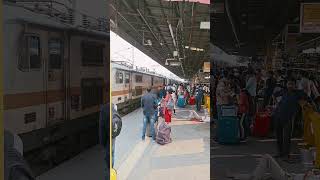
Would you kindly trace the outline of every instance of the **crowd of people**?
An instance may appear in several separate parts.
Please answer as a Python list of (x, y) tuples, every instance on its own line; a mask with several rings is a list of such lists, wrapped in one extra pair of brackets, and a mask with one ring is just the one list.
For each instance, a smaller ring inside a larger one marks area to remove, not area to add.
[(144, 94), (141, 100), (141, 105), (143, 109), (144, 119), (143, 121), (142, 140), (146, 140), (145, 139), (147, 128), (147, 123), (150, 123), (150, 132), (154, 141), (156, 137), (154, 125), (157, 121), (158, 117), (160, 116), (164, 118), (166, 123), (170, 124), (172, 115), (176, 113), (177, 106), (183, 107), (188, 104), (192, 105), (196, 105), (196, 110), (201, 112), (201, 107), (203, 103), (203, 98), (205, 93), (210, 93), (210, 90), (208, 86), (201, 84), (194, 85), (186, 84), (181, 83), (180, 85), (174, 84), (170, 84), (163, 86), (156, 92), (151, 90), (149, 87), (146, 94)]
[[(224, 106), (233, 106), (238, 107), (237, 115), (240, 119), (239, 123), (240, 127), (240, 141), (247, 141), (247, 138), (252, 135), (252, 130), (255, 124), (255, 120), (258, 112), (265, 111), (270, 111), (270, 127), (268, 136), (275, 136), (277, 139), (278, 153), (277, 157), (290, 161), (290, 145), (293, 134), (301, 137), (303, 133), (303, 121), (302, 110), (305, 105), (309, 105), (316, 111), (320, 111), (320, 85), (319, 81), (313, 73), (303, 71), (287, 70), (278, 70), (265, 72), (250, 66), (245, 68), (228, 68), (221, 69), (214, 74), (211, 85), (213, 91), (215, 106), (213, 107), (214, 123), (216, 128), (219, 128), (219, 119), (222, 118), (221, 109)], [(218, 133), (215, 141), (219, 141)]]

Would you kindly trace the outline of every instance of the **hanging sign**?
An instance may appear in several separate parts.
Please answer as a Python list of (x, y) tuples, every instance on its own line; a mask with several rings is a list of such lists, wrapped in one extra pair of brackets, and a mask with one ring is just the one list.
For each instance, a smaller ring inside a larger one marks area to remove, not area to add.
[(320, 3), (301, 3), (300, 16), (300, 33), (320, 33)]

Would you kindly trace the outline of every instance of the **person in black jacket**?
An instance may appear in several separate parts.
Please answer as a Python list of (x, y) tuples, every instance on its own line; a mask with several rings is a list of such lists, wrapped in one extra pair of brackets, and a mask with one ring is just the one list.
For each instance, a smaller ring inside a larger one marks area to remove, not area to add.
[(279, 157), (282, 158), (286, 161), (290, 162), (291, 161), (290, 156), (290, 149), (292, 134), (295, 122), (294, 121), (296, 116), (299, 111), (300, 107), (299, 102), (300, 100), (307, 99), (307, 96), (303, 91), (295, 89), (295, 83), (293, 79), (289, 79), (287, 83), (287, 88), (285, 93), (284, 93), (280, 102), (275, 110), (274, 116), (275, 122), (276, 132), (278, 151), (279, 154), (275, 157)]
[[(110, 104), (108, 103), (104, 105), (103, 104), (100, 111), (99, 126), (99, 134), (100, 144), (105, 148), (106, 152), (105, 160), (107, 165), (107, 179), (109, 178), (110, 174), (110, 123)], [(115, 158), (115, 150), (116, 146), (115, 141), (116, 143), (116, 137), (120, 134), (122, 126), (122, 123), (121, 118), (117, 111), (117, 106), (112, 103), (112, 115), (111, 119), (112, 123), (112, 153), (112, 167), (114, 166)]]
[(36, 179), (29, 165), (23, 156), (23, 144), (19, 136), (10, 132), (10, 131), (5, 130), (4, 133), (4, 180), (36, 180)]

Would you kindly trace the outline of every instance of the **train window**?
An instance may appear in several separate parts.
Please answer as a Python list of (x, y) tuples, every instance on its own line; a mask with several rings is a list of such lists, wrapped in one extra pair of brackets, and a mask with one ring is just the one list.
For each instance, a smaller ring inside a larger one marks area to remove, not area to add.
[(137, 83), (141, 83), (143, 78), (142, 79), (142, 75), (135, 75), (136, 84)]
[(130, 83), (130, 74), (129, 73), (125, 73), (125, 83), (128, 84)]
[(28, 113), (24, 115), (24, 120), (25, 124), (32, 123), (30, 122), (35, 122), (36, 120), (36, 112), (31, 112), (33, 113)]
[(135, 96), (139, 96), (143, 94), (142, 93), (143, 91), (141, 86), (136, 86), (135, 89)]
[(22, 46), (22, 51), (20, 56), (18, 65), (20, 70), (27, 71), (40, 69), (41, 65), (41, 54), (40, 37), (33, 35), (26, 35), (23, 40)]
[(51, 39), (48, 44), (49, 52), (49, 68), (52, 69), (61, 69), (62, 62), (63, 56), (63, 45), (61, 40), (57, 39)]
[(82, 65), (87, 66), (93, 65), (94, 66), (102, 66), (103, 64), (104, 55), (103, 50), (104, 52), (104, 45), (99, 43), (83, 41), (82, 44)]
[(154, 79), (155, 78), (151, 77), (151, 86), (155, 85), (154, 84)]
[(97, 78), (89, 78), (87, 79), (82, 79), (81, 86), (81, 101), (82, 109), (89, 108), (94, 106), (99, 105), (103, 103), (103, 79)]
[(116, 83), (118, 84), (122, 84), (123, 82), (123, 73), (118, 71), (116, 73)]

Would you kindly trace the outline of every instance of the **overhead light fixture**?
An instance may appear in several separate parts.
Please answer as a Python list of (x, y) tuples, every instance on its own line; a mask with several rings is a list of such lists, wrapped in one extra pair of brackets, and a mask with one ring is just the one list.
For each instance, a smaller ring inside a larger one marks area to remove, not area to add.
[(210, 22), (201, 22), (200, 25), (200, 29), (210, 29)]
[(173, 66), (181, 66), (181, 62), (179, 61), (172, 61), (168, 63), (170, 64), (168, 65)]
[(196, 51), (198, 49), (194, 47), (190, 47), (190, 48), (192, 51)]
[(200, 52), (201, 50), (201, 52), (205, 50), (203, 49), (199, 49)]
[(178, 52), (177, 51), (173, 51), (173, 56), (176, 57), (178, 56)]
[(189, 46), (185, 46), (186, 49), (189, 49)]

